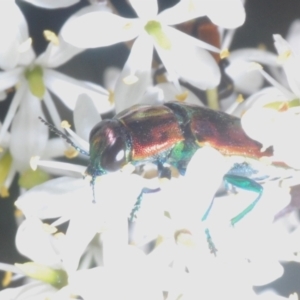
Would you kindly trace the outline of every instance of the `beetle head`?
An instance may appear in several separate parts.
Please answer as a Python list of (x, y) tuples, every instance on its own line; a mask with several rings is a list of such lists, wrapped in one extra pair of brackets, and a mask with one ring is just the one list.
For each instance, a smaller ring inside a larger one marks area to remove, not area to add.
[(86, 175), (92, 176), (93, 181), (98, 176), (111, 172), (118, 171), (131, 160), (131, 140), (129, 132), (119, 120), (113, 119), (111, 120), (104, 120), (95, 125), (90, 134), (90, 162), (86, 171)]

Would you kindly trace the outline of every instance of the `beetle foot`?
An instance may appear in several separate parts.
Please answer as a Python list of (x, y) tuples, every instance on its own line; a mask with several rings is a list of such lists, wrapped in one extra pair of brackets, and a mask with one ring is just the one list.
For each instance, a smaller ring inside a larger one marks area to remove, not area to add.
[(132, 222), (136, 219), (137, 219), (137, 214), (140, 208), (140, 204), (136, 204), (132, 210), (130, 214), (129, 221)]
[(137, 218), (137, 214), (140, 209), (142, 204), (143, 196), (144, 194), (153, 193), (160, 191), (160, 188), (152, 189), (147, 188), (143, 188), (141, 192), (137, 198), (137, 200), (131, 212), (129, 217), (129, 221), (131, 222), (135, 219)]
[(207, 241), (210, 251), (211, 254), (214, 254), (215, 257), (218, 256), (216, 255), (218, 250), (217, 249), (214, 244), (211, 237), (210, 233), (208, 229), (207, 230), (206, 228), (205, 233), (207, 237)]

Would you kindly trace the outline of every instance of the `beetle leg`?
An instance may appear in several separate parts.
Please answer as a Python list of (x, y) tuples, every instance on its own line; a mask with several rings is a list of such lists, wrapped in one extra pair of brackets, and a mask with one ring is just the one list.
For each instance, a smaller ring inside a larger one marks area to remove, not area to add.
[[(140, 208), (143, 197), (144, 194), (149, 193), (157, 192), (161, 189), (159, 188), (155, 189), (143, 188), (141, 192), (137, 198), (137, 200), (130, 214), (129, 220), (132, 221), (137, 217), (136, 215)], [(158, 173), (158, 177), (160, 178), (164, 178), (171, 179), (171, 169), (168, 167), (164, 167), (162, 163), (159, 160), (157, 163)]]
[(136, 215), (139, 210), (141, 206), (141, 203), (143, 199), (143, 195), (147, 193), (152, 193), (157, 192), (161, 189), (159, 188), (155, 189), (143, 188), (141, 192), (137, 198), (137, 200), (130, 214), (130, 215), (129, 219), (131, 223), (135, 218), (136, 220), (137, 216), (138, 215)]
[(217, 250), (217, 249), (214, 244), (208, 228), (207, 229), (206, 227), (205, 232), (207, 239), (208, 245), (211, 253), (215, 255), (213, 256), (216, 256)]
[(164, 178), (171, 179), (171, 169), (168, 167), (162, 166), (164, 165), (160, 162), (157, 162), (158, 173), (158, 177), (161, 179)]
[[(207, 229), (206, 227), (205, 232), (207, 238), (207, 242), (211, 253), (215, 255), (216, 257), (217, 249), (214, 244), (208, 228)], [(201, 221), (205, 221), (208, 217), (209, 214), (211, 210), (213, 205), (214, 200), (213, 198), (210, 205), (205, 213), (202, 218)]]
[(238, 222), (253, 209), (260, 199), (262, 195), (263, 189), (263, 187), (255, 181), (245, 177), (228, 174), (224, 176), (224, 180), (228, 183), (229, 183), (237, 187), (248, 191), (252, 191), (258, 194), (258, 195), (255, 200), (240, 213), (238, 215), (231, 219), (231, 223), (233, 226)]

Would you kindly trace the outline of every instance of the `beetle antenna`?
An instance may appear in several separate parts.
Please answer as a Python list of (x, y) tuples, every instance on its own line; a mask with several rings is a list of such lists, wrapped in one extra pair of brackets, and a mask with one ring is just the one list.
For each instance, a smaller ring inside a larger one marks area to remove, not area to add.
[(96, 203), (95, 194), (95, 184), (96, 176), (94, 175), (93, 174), (92, 179), (90, 184), (92, 188), (93, 198), (93, 203)]
[(67, 143), (73, 147), (79, 152), (84, 155), (89, 156), (89, 153), (78, 146), (65, 134), (61, 131), (59, 130), (53, 125), (44, 120), (43, 118), (39, 117), (39, 118), (43, 123), (49, 127), (50, 131), (54, 132), (57, 135), (65, 140), (66, 140)]

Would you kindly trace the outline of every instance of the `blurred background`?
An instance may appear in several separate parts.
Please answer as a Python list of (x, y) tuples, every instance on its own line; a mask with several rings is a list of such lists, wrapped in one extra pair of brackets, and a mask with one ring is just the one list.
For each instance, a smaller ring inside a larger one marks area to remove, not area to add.
[[(232, 45), (231, 50), (248, 47), (257, 47), (263, 45), (269, 50), (276, 53), (273, 45), (272, 34), (278, 33), (285, 37), (288, 29), (293, 20), (300, 18), (300, 0), (248, 0), (246, 3), (246, 22), (241, 28), (237, 29)], [(128, 48), (123, 44), (119, 44), (114, 46), (87, 50), (59, 68), (63, 73), (68, 74), (77, 79), (86, 80), (94, 82), (101, 85), (103, 84), (103, 71), (110, 66), (115, 66), (122, 68), (128, 56), (129, 52)], [(88, 0), (81, 0), (78, 4), (64, 9), (48, 10), (35, 7), (23, 1), (16, 1), (23, 12), (28, 22), (30, 35), (33, 39), (33, 46), (38, 56), (41, 53), (45, 50), (47, 43), (43, 36), (43, 31), (47, 29), (52, 31), (58, 33), (65, 20), (79, 9), (89, 4)], [(0, 262), (12, 263), (26, 261), (17, 251), (14, 244), (14, 239), (17, 227), (14, 217), (14, 202), (18, 196), (17, 181), (17, 177), (10, 191), (10, 198), (0, 198)], [(294, 263), (289, 263), (284, 265), (286, 274), (272, 285), (281, 295), (288, 296), (294, 292), (300, 293), (300, 267)], [(135, 13), (125, 0), (111, 0), (116, 9), (122, 16), (131, 17), (135, 17)], [(0, 120), (2, 121), (9, 107), (11, 95), (4, 101), (0, 102)], [(160, 10), (162, 10), (173, 5), (179, 1), (172, 0), (159, 0)], [(62, 116), (67, 116), (71, 113), (61, 104), (59, 110)]]

